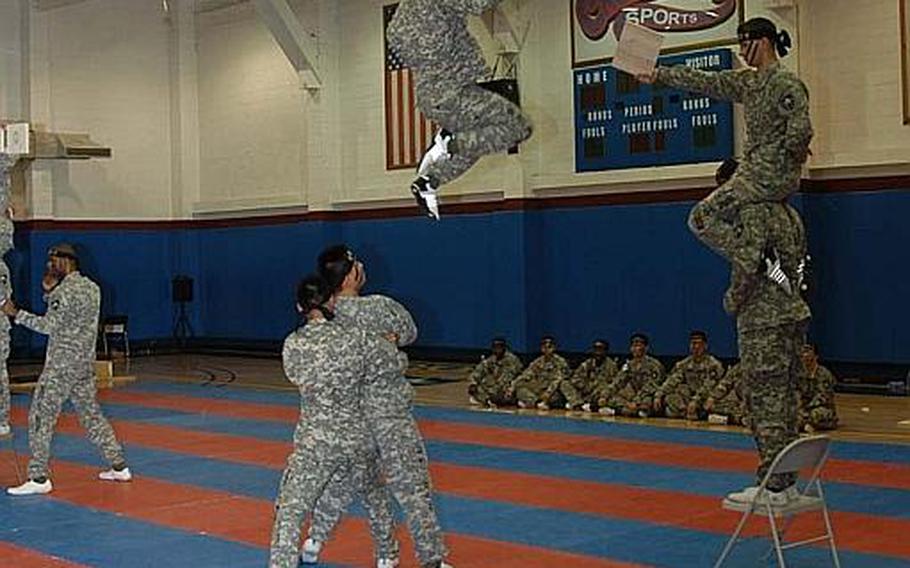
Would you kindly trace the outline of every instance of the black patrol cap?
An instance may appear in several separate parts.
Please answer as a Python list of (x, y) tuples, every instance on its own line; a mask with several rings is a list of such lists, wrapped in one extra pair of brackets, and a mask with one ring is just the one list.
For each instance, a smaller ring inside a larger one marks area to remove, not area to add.
[(51, 246), (48, 250), (48, 256), (51, 257), (67, 258), (78, 262), (78, 254), (74, 246), (69, 243), (62, 242)]
[(649, 337), (645, 334), (640, 332), (636, 332), (631, 335), (630, 339), (630, 343), (640, 342), (646, 345), (649, 345)]
[(690, 333), (690, 339), (700, 339), (707, 343), (708, 339), (707, 333), (701, 330), (692, 330)]

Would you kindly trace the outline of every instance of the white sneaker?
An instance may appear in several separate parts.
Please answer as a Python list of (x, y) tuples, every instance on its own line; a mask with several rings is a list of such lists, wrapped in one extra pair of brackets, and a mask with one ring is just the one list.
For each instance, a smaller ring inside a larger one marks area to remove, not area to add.
[(11, 429), (9, 424), (3, 423), (5, 424), (0, 424), (0, 437), (3, 437), (8, 435), (11, 433)]
[(711, 413), (713, 414), (709, 414), (707, 421), (712, 424), (724, 425), (728, 424), (728, 417), (724, 415), (717, 414)]
[(399, 564), (399, 559), (396, 557), (392, 557), (390, 558), (382, 558), (378, 559), (376, 564), (377, 568), (396, 568)]
[(549, 406), (547, 403), (543, 402), (540, 402), (536, 405), (538, 409), (543, 410), (549, 410)]
[(518, 401), (517, 406), (522, 409), (530, 408), (529, 407), (530, 405), (529, 404), (522, 401)]
[(740, 503), (747, 503), (756, 502), (757, 504), (766, 505), (770, 504), (773, 507), (784, 507), (791, 501), (798, 499), (799, 493), (795, 486), (791, 486), (782, 491), (778, 492), (765, 490), (759, 497), (758, 492), (758, 487), (746, 487), (742, 492), (732, 493), (727, 496), (729, 500)]
[(565, 404), (565, 409), (570, 411), (574, 408), (572, 404), (568, 403)]
[(49, 478), (45, 482), (41, 483), (31, 480), (29, 480), (19, 486), (7, 488), (7, 493), (14, 496), (37, 495), (49, 494), (52, 490), (52, 484)]
[(471, 396), (469, 396), (469, 403), (472, 405), (481, 405), (481, 404), (475, 397)]
[(425, 201), (428, 212), (428, 216), (438, 221), (440, 218), (438, 197), (435, 189), (425, 192), (422, 196)]
[(300, 556), (300, 562), (304, 564), (314, 564), (318, 563), (318, 558), (322, 547), (322, 543), (309, 538), (307, 538), (303, 544)]
[(727, 499), (740, 503), (748, 503), (753, 502), (758, 491), (758, 486), (745, 487), (742, 491), (736, 492), (732, 492), (727, 495)]
[(411, 184), (410, 190), (417, 204), (421, 214), (437, 220), (439, 220), (439, 208), (437, 192), (437, 188), (433, 186), (429, 178), (420, 176)]
[(598, 411), (598, 413), (608, 416), (615, 416), (616, 412), (612, 407), (601, 407)]
[(583, 411), (587, 412), (591, 412), (591, 403), (584, 403), (581, 408), (582, 408)]
[(421, 159), (416, 173), (420, 176), (425, 176), (433, 163), (448, 159), (452, 156), (448, 151), (448, 142), (452, 139), (452, 135), (443, 129), (439, 129), (434, 138), (434, 142), (425, 152)]
[(110, 469), (99, 473), (98, 478), (102, 480), (109, 481), (128, 482), (132, 480), (132, 476), (128, 466), (120, 470)]
[(648, 418), (649, 416), (648, 412), (644, 410), (640, 410), (637, 412), (637, 416), (640, 418)]

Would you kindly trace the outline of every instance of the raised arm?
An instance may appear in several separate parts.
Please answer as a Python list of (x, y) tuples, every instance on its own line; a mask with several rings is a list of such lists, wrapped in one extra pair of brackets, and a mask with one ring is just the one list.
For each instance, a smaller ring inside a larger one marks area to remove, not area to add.
[(700, 70), (684, 65), (678, 65), (670, 67), (659, 66), (656, 71), (655, 80), (664, 85), (707, 95), (713, 98), (738, 102), (742, 102), (750, 80), (754, 72), (748, 69), (734, 70), (710, 71)]

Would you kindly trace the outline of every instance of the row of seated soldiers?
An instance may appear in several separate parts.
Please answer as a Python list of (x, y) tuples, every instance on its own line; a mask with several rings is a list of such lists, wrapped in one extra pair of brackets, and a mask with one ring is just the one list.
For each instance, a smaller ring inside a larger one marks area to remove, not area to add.
[[(715, 423), (749, 425), (741, 365), (737, 363), (725, 371), (723, 364), (709, 353), (707, 333), (693, 330), (690, 335), (690, 355), (675, 364), (668, 376), (659, 361), (648, 354), (649, 338), (640, 332), (630, 337), (630, 357), (620, 368), (608, 354), (610, 345), (604, 340), (594, 340), (589, 356), (573, 372), (565, 358), (558, 354), (556, 340), (551, 336), (543, 337), (540, 344), (541, 355), (525, 369), (518, 357), (510, 352), (504, 338), (493, 339), (490, 353), (472, 370), (468, 392), (471, 404), (491, 407), (514, 406), (544, 409), (558, 408), (632, 417), (656, 416), (694, 420), (708, 420)], [(807, 431), (836, 429), (838, 421), (834, 397), (835, 378), (829, 370), (819, 364), (817, 347), (806, 343), (801, 352), (803, 367), (798, 388), (800, 428)]]

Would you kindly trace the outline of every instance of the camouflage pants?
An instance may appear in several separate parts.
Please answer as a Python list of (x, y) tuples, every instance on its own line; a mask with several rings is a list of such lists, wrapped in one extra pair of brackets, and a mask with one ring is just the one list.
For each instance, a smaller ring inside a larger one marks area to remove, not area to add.
[(815, 431), (826, 430), (832, 430), (837, 428), (838, 424), (838, 418), (835, 410), (824, 406), (819, 406), (806, 410), (801, 409), (799, 419), (801, 428), (807, 425), (812, 427)]
[(64, 402), (69, 399), (74, 406), (80, 424), (85, 430), (89, 439), (100, 451), (104, 459), (112, 466), (125, 463), (122, 449), (116, 438), (113, 428), (103, 415), (97, 400), (94, 371), (87, 369), (79, 370), (68, 368), (66, 369), (45, 369), (39, 378), (32, 400), (29, 412), (29, 445), (31, 456), (28, 467), (29, 478), (34, 479), (48, 476), (48, 468), (52, 436)]
[(468, 389), (468, 394), (482, 404), (487, 404), (491, 403), (500, 406), (506, 406), (513, 405), (517, 402), (514, 396), (507, 396), (508, 385), (502, 386), (491, 384), (471, 384)]
[(548, 395), (549, 384), (540, 384), (526, 383), (517, 385), (515, 391), (516, 400), (528, 406), (536, 405), (538, 403), (543, 402), (552, 408), (556, 408), (565, 405), (565, 398), (558, 387), (553, 392)]
[(799, 188), (795, 187), (784, 195), (779, 192), (770, 193), (740, 176), (734, 176), (727, 183), (716, 189), (694, 206), (690, 212), (688, 219), (689, 229), (698, 239), (722, 257), (733, 263), (743, 266), (747, 262), (741, 257), (743, 250), (740, 244), (739, 211), (744, 205), (761, 202), (780, 202)]
[(737, 394), (735, 390), (731, 390), (727, 395), (720, 399), (715, 401), (711, 413), (726, 416), (728, 417), (728, 424), (734, 424), (738, 425), (742, 423), (747, 414), (746, 404), (744, 400)]
[[(299, 559), (300, 533), (302, 523), (306, 514), (313, 510), (319, 498), (329, 486), (349, 482), (362, 486), (366, 476), (370, 475), (366, 456), (361, 455), (354, 457), (330, 445), (313, 447), (296, 446), (290, 455), (280, 484), (276, 505), (276, 514), (271, 537), (269, 566), (273, 568), (297, 568)], [(371, 530), (383, 525), (386, 532), (384, 539), (394, 541), (392, 536), (393, 518), (387, 501), (371, 511)]]
[(428, 176), (440, 185), (448, 183), (460, 176), (472, 167), (477, 160), (486, 155), (505, 151), (516, 144), (527, 139), (531, 134), (532, 128), (529, 120), (516, 105), (507, 99), (474, 83), (469, 83), (454, 89), (445, 86), (418, 84), (416, 94), (419, 105), (425, 116), (455, 135), (456, 146), (450, 159), (438, 161), (428, 170)]
[[(681, 385), (664, 396), (664, 413), (667, 418), (687, 418), (689, 405), (693, 398), (693, 394), (690, 388), (685, 385)], [(696, 412), (700, 415), (704, 413), (703, 405), (703, 401), (697, 401)]]
[(379, 451), (381, 468), (388, 487), (403, 511), (413, 540), (416, 554), (421, 565), (434, 565), (446, 556), (446, 550), (432, 497), (432, 487), (428, 467), (428, 460), (423, 440), (413, 416), (409, 413), (403, 415), (376, 417), (370, 420), (374, 438)]
[(398, 557), (398, 544), (394, 536), (395, 521), (391, 507), (391, 496), (380, 475), (379, 456), (374, 452), (361, 464), (354, 468), (347, 478), (332, 478), (322, 495), (318, 498), (313, 514), (308, 536), (314, 540), (323, 543), (328, 541), (331, 533), (357, 494), (361, 495), (370, 523), (370, 530), (375, 549), (376, 559)]
[(576, 384), (566, 380), (561, 382), (559, 389), (567, 404), (573, 407), (579, 407), (586, 403), (593, 405), (597, 405), (597, 395), (598, 389), (595, 385)]
[[(744, 371), (744, 388), (752, 433), (758, 449), (760, 463), (757, 472), (757, 481), (761, 482), (777, 454), (788, 444), (797, 438), (798, 400), (797, 396), (798, 376), (801, 366), (799, 351), (804, 342), (806, 321), (773, 327), (739, 332), (739, 352)], [(795, 483), (795, 476), (790, 474), (773, 476), (769, 481), (768, 488), (774, 491), (780, 491)]]
[(10, 390), (9, 377), (7, 363), (10, 352), (10, 342), (9, 329), (4, 330), (0, 330), (0, 425), (9, 424), (10, 414)]

